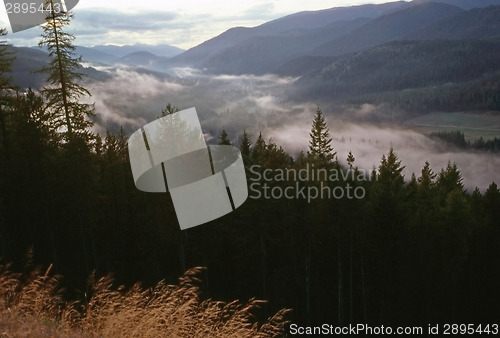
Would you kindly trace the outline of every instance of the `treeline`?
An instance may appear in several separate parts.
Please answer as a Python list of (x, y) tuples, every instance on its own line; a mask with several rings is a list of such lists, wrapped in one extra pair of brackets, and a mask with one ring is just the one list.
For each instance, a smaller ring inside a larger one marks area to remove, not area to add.
[(354, 103), (367, 102), (374, 104), (385, 104), (387, 108), (398, 111), (403, 111), (407, 115), (420, 115), (424, 112), (429, 111), (442, 111), (446, 112), (467, 111), (500, 111), (500, 75), (496, 74), (486, 76), (482, 79), (467, 82), (453, 83), (446, 83), (441, 85), (431, 86), (420, 88), (412, 88), (395, 91), (391, 91), (380, 93), (363, 95), (350, 101)]
[(485, 140), (482, 136), (479, 138), (472, 141), (466, 139), (464, 133), (460, 131), (445, 131), (441, 132), (433, 132), (429, 134), (429, 137), (436, 139), (438, 139), (462, 149), (472, 149), (492, 152), (496, 152), (500, 151), (500, 139), (495, 137), (494, 139), (489, 139)]

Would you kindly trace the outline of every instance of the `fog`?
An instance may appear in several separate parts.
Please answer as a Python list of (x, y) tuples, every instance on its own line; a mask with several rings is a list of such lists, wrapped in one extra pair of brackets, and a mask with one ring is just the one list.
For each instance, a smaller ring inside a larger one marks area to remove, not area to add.
[[(348, 152), (352, 152), (355, 158), (355, 165), (369, 173), (374, 166), (378, 168), (383, 155), (387, 153), (392, 146), (396, 154), (405, 168), (403, 172), (407, 181), (413, 173), (419, 177), (426, 160), (436, 174), (450, 162), (456, 164), (463, 177), (466, 189), (471, 192), (476, 187), (483, 191), (493, 182), (500, 183), (500, 155), (491, 153), (464, 151), (445, 145), (441, 142), (432, 140), (426, 136), (402, 127), (377, 125), (360, 123), (343, 122), (331, 117), (328, 122), (332, 139), (332, 145), (340, 161), (345, 165)], [(297, 124), (269, 130), (269, 134), (277, 143), (292, 152), (296, 152), (307, 149), (309, 138), (310, 121), (301, 126)]]
[[(280, 77), (273, 75), (256, 76), (252, 75), (226, 75), (210, 76), (191, 68), (178, 68), (169, 70), (169, 75), (136, 69), (126, 66), (95, 68), (112, 76), (108, 80), (91, 82), (87, 85), (99, 116), (96, 131), (103, 133), (107, 130), (115, 131), (121, 126), (128, 133), (157, 118), (168, 102), (182, 109), (196, 107), (207, 142), (216, 142), (223, 127), (236, 143), (245, 129), (254, 141), (260, 131), (267, 140), (271, 139), (294, 156), (302, 150), (307, 151), (311, 121), (319, 104), (312, 102), (293, 102), (286, 99), (296, 78)], [(356, 157), (355, 165), (369, 172), (374, 166), (378, 167), (382, 157), (392, 146), (405, 167), (404, 174), (408, 180), (413, 172), (418, 176), (426, 160), (435, 172), (439, 172), (449, 162), (455, 162), (463, 176), (465, 187), (471, 192), (476, 186), (484, 191), (492, 181), (500, 183), (500, 156), (487, 153), (477, 153), (454, 149), (399, 124), (383, 122), (369, 123), (365, 121), (378, 121), (397, 112), (389, 112), (385, 107), (366, 104), (355, 106), (335, 106), (330, 104), (322, 106), (333, 139), (332, 146), (343, 164), (349, 151)]]

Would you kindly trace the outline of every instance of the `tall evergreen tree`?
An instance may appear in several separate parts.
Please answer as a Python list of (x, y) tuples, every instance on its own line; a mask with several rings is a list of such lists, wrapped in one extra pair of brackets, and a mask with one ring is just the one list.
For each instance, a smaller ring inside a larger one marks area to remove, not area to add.
[[(2, 95), (4, 94), (3, 91), (12, 87), (12, 63), (15, 58), (14, 52), (9, 49), (10, 45), (4, 40), (0, 40), (0, 89), (2, 91)], [(0, 39), (3, 39), (7, 34), (7, 30), (4, 28), (0, 28)]]
[(219, 138), (219, 140), (218, 144), (221, 145), (232, 145), (232, 144), (225, 129), (223, 129)]
[(55, 12), (53, 0), (46, 0), (45, 5), (49, 12), (46, 18), (46, 23), (42, 26), (43, 30), (39, 46), (44, 46), (48, 49), (50, 60), (49, 64), (39, 71), (47, 75), (47, 85), (43, 88), (42, 93), (52, 114), (51, 125), (55, 130), (62, 131), (67, 136), (74, 134), (88, 134), (88, 130), (93, 124), (90, 118), (94, 115), (94, 106), (80, 101), (81, 97), (91, 96), (90, 92), (78, 83), (85, 75), (77, 71), (80, 67), (81, 57), (75, 57), (73, 41), (75, 36), (64, 31), (64, 27), (68, 26), (74, 14), (68, 12)]
[[(12, 77), (11, 74), (13, 57), (12, 56), (8, 49), (8, 44), (3, 39), (0, 43), (0, 191), (4, 192), (5, 188), (4, 183), (6, 166), (5, 161), (9, 154), (9, 149), (7, 131), (7, 116), (5, 108), (10, 102), (8, 90), (11, 86), (11, 81)], [(5, 256), (3, 228), (5, 210), (3, 210), (3, 204), (4, 194), (0, 194), (0, 254)], [(4, 37), (7, 33), (6, 29), (0, 29), (0, 37)]]
[(249, 166), (250, 165), (250, 161), (251, 147), (252, 144), (246, 130), (244, 130), (240, 143), (240, 149), (245, 166)]
[[(12, 97), (9, 91), (12, 87), (12, 63), (15, 57), (13, 53), (9, 49), (9, 44), (3, 39), (0, 43), (0, 156), (3, 151), (8, 157), (8, 143), (6, 126), (7, 122), (7, 113), (5, 108), (10, 105), (12, 101)], [(0, 31), (0, 39), (7, 35), (7, 30), (3, 27)]]
[(424, 166), (421, 172), (421, 176), (418, 178), (418, 182), (422, 188), (428, 188), (432, 186), (435, 182), (436, 174), (431, 170), (429, 162), (426, 161)]
[(275, 169), (280, 168), (284, 168), (290, 165), (292, 161), (290, 157), (281, 146), (279, 146), (275, 143), (274, 143), (272, 139), (269, 139), (266, 150), (266, 160), (265, 165), (267, 168), (271, 168)]
[(353, 169), (353, 164), (355, 160), (355, 158), (351, 151), (349, 151), (347, 158), (347, 162), (349, 166), (349, 169)]
[(457, 189), (462, 190), (464, 186), (463, 183), (463, 179), (461, 174), (457, 167), (456, 163), (448, 162), (447, 167), (439, 172), (436, 183), (443, 194), (446, 194), (453, 191)]
[(251, 155), (252, 163), (256, 164), (263, 165), (265, 160), (267, 146), (261, 132), (259, 132), (259, 135), (256, 142), (254, 147), (253, 147)]
[(331, 144), (333, 139), (330, 136), (329, 130), (322, 112), (320, 108), (318, 107), (312, 123), (310, 134), (309, 149), (308, 155), (312, 161), (324, 166), (331, 164), (335, 158), (336, 152), (334, 152)]

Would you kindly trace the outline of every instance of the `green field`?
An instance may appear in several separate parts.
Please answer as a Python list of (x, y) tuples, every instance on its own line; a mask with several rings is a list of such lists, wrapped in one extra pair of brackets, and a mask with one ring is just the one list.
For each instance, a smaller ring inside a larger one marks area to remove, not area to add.
[(500, 138), (500, 114), (492, 114), (484, 113), (480, 114), (470, 113), (463, 113), (457, 112), (455, 113), (433, 113), (425, 115), (405, 121), (405, 125), (416, 131), (426, 134), (433, 132), (451, 131), (458, 130), (464, 133), (467, 140), (474, 140), (483, 137), (484, 140), (496, 138)]

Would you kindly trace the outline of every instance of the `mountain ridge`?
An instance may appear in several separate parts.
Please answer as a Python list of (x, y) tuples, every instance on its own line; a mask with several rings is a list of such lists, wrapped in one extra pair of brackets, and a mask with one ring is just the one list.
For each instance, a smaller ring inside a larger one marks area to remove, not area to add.
[(186, 51), (172, 59), (172, 63), (176, 65), (183, 65), (199, 66), (201, 65), (216, 54), (221, 53), (223, 49), (228, 48), (245, 40), (253, 37), (275, 35), (290, 30), (300, 28), (317, 28), (328, 25), (337, 21), (345, 21), (368, 17), (372, 18), (408, 5), (406, 1), (398, 1), (375, 5), (371, 4), (347, 7), (337, 7), (316, 11), (305, 11), (292, 14), (270, 21), (258, 26), (249, 28), (243, 27), (233, 27), (215, 37), (208, 40)]
[(449, 16), (462, 11), (459, 7), (445, 4), (427, 2), (423, 2), (397, 12), (382, 16), (372, 21), (352, 32), (344, 36), (334, 40), (312, 51), (311, 54), (317, 56), (332, 56), (346, 54), (365, 49), (394, 40), (401, 38), (410, 33)]

